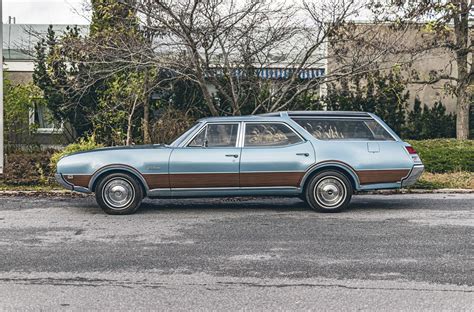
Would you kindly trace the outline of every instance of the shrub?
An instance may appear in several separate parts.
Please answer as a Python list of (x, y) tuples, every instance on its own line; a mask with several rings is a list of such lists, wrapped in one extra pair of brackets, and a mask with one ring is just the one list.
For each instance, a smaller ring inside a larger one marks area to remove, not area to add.
[(427, 172), (440, 173), (463, 171), (474, 172), (474, 140), (434, 139), (436, 140), (408, 141), (418, 152), (425, 166)]
[(175, 109), (171, 108), (165, 108), (160, 115), (160, 116), (152, 126), (151, 137), (153, 142), (160, 143), (170, 143), (180, 135), (190, 128), (195, 121), (195, 119), (187, 114)]
[(104, 146), (96, 143), (94, 136), (84, 138), (80, 138), (76, 143), (73, 143), (67, 146), (62, 150), (54, 153), (50, 159), (50, 164), (51, 172), (56, 172), (56, 168), (57, 164), (61, 157), (62, 157), (75, 152), (91, 150), (97, 148)]
[(47, 150), (32, 153), (30, 152), (18, 152), (7, 154), (5, 160), (5, 168), (3, 177), (3, 181), (5, 184), (16, 185), (25, 185), (46, 184), (50, 182), (52, 177), (51, 170), (49, 164), (51, 155), (54, 153), (54, 150)]

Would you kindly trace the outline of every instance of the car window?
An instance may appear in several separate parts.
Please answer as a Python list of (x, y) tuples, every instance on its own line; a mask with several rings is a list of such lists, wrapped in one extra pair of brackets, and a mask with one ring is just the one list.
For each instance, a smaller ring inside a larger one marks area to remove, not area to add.
[(291, 129), (287, 126), (283, 124), (275, 123), (264, 123), (260, 124), (252, 123), (247, 123), (245, 130), (245, 146), (282, 146), (294, 144), (302, 142), (302, 139)]
[(394, 140), (392, 136), (376, 121), (371, 119), (327, 119), (310, 118), (306, 119), (293, 119), (316, 138), (322, 140)]
[(201, 130), (197, 136), (187, 145), (190, 147), (235, 147), (236, 145), (238, 129), (238, 124), (237, 123), (233, 124), (209, 124)]

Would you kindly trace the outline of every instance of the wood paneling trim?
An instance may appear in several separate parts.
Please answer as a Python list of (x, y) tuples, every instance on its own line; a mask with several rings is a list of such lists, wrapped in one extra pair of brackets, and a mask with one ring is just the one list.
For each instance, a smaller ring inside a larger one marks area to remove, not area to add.
[(143, 176), (147, 184), (149, 189), (165, 188), (169, 188), (170, 187), (169, 176), (168, 174), (143, 174)]
[(79, 186), (87, 188), (91, 179), (92, 175), (69, 175), (65, 174), (63, 176), (66, 181), (75, 186)]
[(410, 170), (406, 169), (396, 169), (392, 170), (360, 170), (356, 172), (359, 178), (361, 185), (365, 184), (388, 183), (393, 183), (400, 182), (402, 178), (406, 177)]
[(205, 188), (210, 187), (239, 187), (239, 173), (191, 173), (187, 174), (169, 174), (170, 184), (171, 188)]
[(287, 186), (291, 186), (298, 187), (305, 173), (305, 172), (251, 172), (240, 173), (240, 187), (264, 187)]

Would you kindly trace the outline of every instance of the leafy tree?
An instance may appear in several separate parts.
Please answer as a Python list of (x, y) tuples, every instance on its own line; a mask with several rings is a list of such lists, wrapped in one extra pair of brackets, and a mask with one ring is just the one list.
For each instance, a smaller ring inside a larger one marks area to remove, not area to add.
[[(79, 33), (77, 28), (68, 28), (61, 38), (58, 37), (52, 27), (53, 26), (49, 26), (46, 38), (39, 40), (35, 47), (36, 55), (35, 66), (33, 76), (34, 83), (42, 90), (47, 107), (56, 121), (60, 122), (64, 122), (72, 125), (77, 135), (81, 136), (92, 130), (92, 124), (89, 118), (90, 113), (95, 111), (97, 100), (96, 94), (97, 90), (97, 85), (92, 85), (82, 89), (80, 93), (76, 92), (74, 85), (71, 85), (71, 77), (78, 77), (83, 67), (71, 61), (70, 54), (71, 51), (66, 42), (79, 39)], [(69, 133), (69, 140), (73, 140), (75, 136), (74, 133)]]
[(17, 144), (23, 144), (28, 143), (28, 137), (35, 130), (35, 126), (29, 124), (29, 118), (30, 110), (34, 109), (35, 105), (41, 105), (45, 103), (42, 99), (42, 94), (40, 89), (32, 84), (13, 84), (5, 72), (3, 84), (4, 92), (4, 131), (6, 135), (6, 143), (10, 145)]

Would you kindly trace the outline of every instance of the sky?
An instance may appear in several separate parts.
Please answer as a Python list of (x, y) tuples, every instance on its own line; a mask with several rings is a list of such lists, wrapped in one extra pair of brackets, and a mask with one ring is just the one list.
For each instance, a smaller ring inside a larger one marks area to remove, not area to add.
[(16, 17), (16, 24), (85, 24), (89, 23), (87, 7), (88, 1), (86, 0), (0, 0), (3, 5), (3, 23), (8, 23), (8, 17), (11, 16)]

